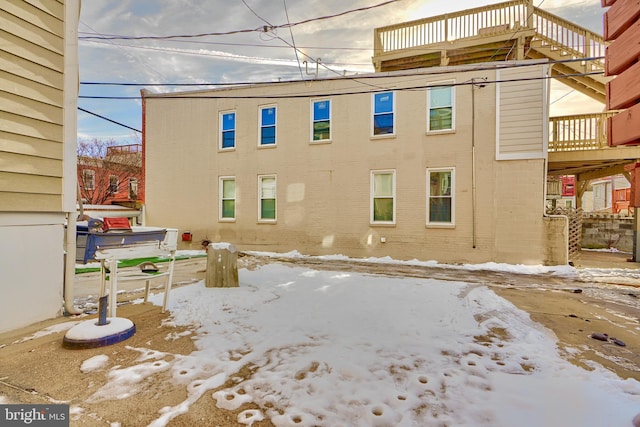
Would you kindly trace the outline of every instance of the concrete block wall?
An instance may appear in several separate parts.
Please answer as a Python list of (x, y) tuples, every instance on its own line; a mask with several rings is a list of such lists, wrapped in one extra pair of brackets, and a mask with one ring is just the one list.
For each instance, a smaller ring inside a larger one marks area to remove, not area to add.
[(633, 252), (633, 217), (623, 216), (607, 213), (585, 213), (583, 217), (582, 230), (582, 248), (615, 248), (624, 252)]

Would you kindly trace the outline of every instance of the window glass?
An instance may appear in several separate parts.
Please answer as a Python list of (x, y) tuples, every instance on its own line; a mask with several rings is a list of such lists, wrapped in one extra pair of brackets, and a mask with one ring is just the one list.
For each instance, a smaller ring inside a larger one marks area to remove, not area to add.
[(228, 148), (235, 148), (235, 128), (236, 116), (235, 112), (230, 112), (222, 114), (221, 133), (221, 148), (225, 149)]
[(109, 178), (109, 191), (112, 193), (116, 193), (118, 192), (119, 182), (118, 177), (114, 175), (110, 175)]
[(276, 143), (276, 107), (262, 107), (261, 110), (261, 116), (260, 114), (261, 121), (260, 126), (261, 130), (260, 137), (260, 145), (271, 145)]
[(84, 170), (83, 173), (83, 178), (84, 188), (87, 190), (93, 190), (95, 186), (95, 174), (93, 170)]
[(313, 102), (313, 120), (312, 139), (313, 141), (328, 140), (331, 138), (330, 133), (330, 100), (324, 100), (322, 101), (317, 101)]
[(222, 178), (221, 181), (222, 192), (221, 203), (221, 219), (235, 219), (235, 179), (231, 178)]
[(442, 223), (453, 224), (453, 171), (451, 170), (428, 171), (429, 183), (428, 192), (428, 223)]
[(138, 195), (138, 182), (136, 178), (130, 178), (129, 181), (129, 198), (132, 199), (136, 199)]
[(393, 223), (394, 219), (394, 200), (395, 196), (394, 181), (394, 172), (373, 172), (372, 207), (372, 221), (376, 222)]
[(451, 130), (454, 128), (453, 117), (453, 99), (453, 86), (431, 87), (427, 90), (428, 96), (429, 114), (428, 121), (428, 131)]
[(373, 129), (373, 134), (375, 135), (394, 134), (394, 116), (393, 109), (394, 105), (393, 98), (393, 92), (384, 92), (380, 93), (374, 94), (374, 106)]
[(260, 177), (260, 219), (265, 220), (276, 220), (276, 177)]

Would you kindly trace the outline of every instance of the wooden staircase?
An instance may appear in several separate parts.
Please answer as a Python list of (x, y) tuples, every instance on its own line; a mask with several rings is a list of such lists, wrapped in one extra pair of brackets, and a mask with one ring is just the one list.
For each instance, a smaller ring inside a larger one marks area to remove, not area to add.
[(520, 59), (538, 59), (545, 58), (553, 61), (552, 74), (569, 86), (601, 102), (605, 103), (605, 85), (608, 80), (604, 75), (604, 55), (607, 44), (602, 36), (534, 6), (532, 0), (514, 0), (506, 2), (379, 28), (375, 29), (373, 62), (376, 72)]

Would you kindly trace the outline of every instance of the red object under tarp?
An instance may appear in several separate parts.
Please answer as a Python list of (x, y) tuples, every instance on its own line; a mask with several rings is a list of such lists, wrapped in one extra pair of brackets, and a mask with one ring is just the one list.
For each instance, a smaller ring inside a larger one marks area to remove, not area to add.
[(131, 227), (127, 218), (121, 217), (113, 217), (109, 218), (103, 218), (103, 232), (114, 231), (131, 231)]

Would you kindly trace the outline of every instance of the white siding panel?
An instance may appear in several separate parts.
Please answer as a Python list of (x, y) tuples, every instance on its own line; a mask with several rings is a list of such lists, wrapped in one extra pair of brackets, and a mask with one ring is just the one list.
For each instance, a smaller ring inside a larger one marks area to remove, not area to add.
[(497, 160), (525, 159), (546, 158), (546, 130), (547, 110), (546, 99), (547, 83), (545, 78), (546, 66), (542, 74), (539, 67), (521, 67), (502, 70), (497, 71), (498, 86), (496, 95), (497, 111), (496, 123), (497, 127), (496, 156)]

